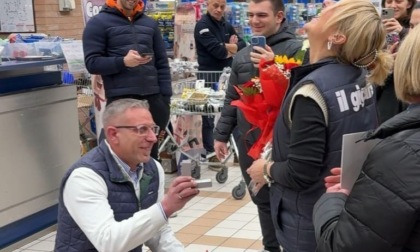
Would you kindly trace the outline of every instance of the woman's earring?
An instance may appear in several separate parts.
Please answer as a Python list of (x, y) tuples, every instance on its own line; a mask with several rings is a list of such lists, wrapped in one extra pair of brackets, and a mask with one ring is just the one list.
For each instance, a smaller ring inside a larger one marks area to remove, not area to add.
[(331, 50), (332, 46), (332, 41), (328, 41), (327, 44), (327, 49), (330, 50)]

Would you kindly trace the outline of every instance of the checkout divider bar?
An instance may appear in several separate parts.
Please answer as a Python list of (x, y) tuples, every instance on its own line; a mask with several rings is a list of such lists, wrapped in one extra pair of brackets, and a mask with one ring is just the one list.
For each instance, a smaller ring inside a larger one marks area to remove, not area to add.
[(49, 227), (57, 223), (58, 204), (55, 205), (38, 212), (19, 220), (7, 225), (0, 228), (0, 249), (2, 249), (28, 237)]

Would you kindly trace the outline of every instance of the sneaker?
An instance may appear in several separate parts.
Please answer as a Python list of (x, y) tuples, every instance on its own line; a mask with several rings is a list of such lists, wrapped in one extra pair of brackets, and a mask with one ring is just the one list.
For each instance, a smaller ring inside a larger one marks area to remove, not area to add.
[(213, 164), (208, 166), (208, 167), (210, 170), (214, 170), (218, 171), (219, 170), (224, 166), (220, 163), (220, 160), (215, 156), (211, 156), (213, 157), (210, 157), (207, 161), (211, 163), (219, 163), (221, 164)]

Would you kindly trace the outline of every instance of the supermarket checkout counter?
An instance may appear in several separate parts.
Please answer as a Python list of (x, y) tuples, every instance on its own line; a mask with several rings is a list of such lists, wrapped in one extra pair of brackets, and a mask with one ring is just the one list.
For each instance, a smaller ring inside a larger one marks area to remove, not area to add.
[(0, 162), (1, 166), (0, 187), (0, 249), (4, 248), (44, 229), (56, 223), (59, 186), (64, 173), (80, 156), (76, 87), (71, 85), (61, 85), (61, 71), (45, 71), (44, 67), (65, 63), (64, 59), (43, 59), (36, 61), (3, 61), (0, 66)]

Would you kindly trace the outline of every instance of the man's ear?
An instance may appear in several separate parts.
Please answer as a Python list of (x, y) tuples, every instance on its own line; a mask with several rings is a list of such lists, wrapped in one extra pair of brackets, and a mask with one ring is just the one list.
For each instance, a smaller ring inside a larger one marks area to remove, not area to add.
[(342, 34), (336, 33), (337, 34), (330, 35), (328, 39), (330, 41), (334, 44), (336, 45), (340, 45), (344, 44), (347, 40), (346, 36)]
[(278, 11), (276, 15), (276, 23), (281, 24), (284, 18), (284, 12), (282, 11)]
[(117, 128), (110, 126), (104, 128), (104, 132), (107, 140), (109, 143), (114, 143), (118, 142), (117, 132), (118, 134)]

